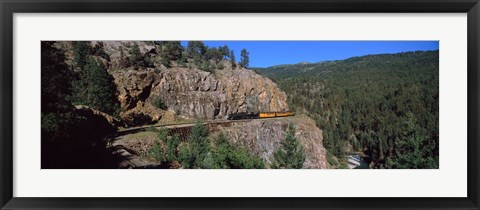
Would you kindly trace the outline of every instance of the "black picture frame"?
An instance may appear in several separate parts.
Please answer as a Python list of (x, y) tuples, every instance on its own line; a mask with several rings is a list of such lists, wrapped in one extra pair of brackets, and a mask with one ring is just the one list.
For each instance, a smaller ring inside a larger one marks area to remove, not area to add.
[[(68, 208), (87, 209), (271, 209), (457, 209), (479, 209), (479, 146), (478, 142), (479, 132), (478, 120), (479, 116), (479, 28), (479, 18), (480, 8), (478, 0), (352, 0), (232, 0), (228, 1), (216, 0), (146, 0), (137, 1), (133, 0), (71, 0), (1, 0), (1, 54), (0, 117), (1, 121), (0, 132), (1, 136), (0, 153), (1, 157), (0, 174), (0, 182), (1, 190), (0, 203), (1, 209), (64, 209)], [(464, 198), (278, 198), (22, 198), (13, 197), (13, 120), (13, 112), (15, 108), (13, 101), (13, 13), (157, 13), (257, 13), (261, 12), (270, 13), (325, 13), (468, 13), (468, 19), (468, 164), (468, 196)]]

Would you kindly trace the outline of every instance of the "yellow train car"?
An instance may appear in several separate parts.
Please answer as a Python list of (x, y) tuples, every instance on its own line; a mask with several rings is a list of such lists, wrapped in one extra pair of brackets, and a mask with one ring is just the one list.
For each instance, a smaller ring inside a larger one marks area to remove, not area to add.
[(285, 111), (287, 112), (260, 112), (259, 114), (259, 118), (266, 118), (283, 117), (294, 116), (295, 114), (295, 112), (291, 112)]
[(274, 112), (260, 112), (259, 114), (259, 118), (271, 118), (276, 117), (276, 113)]
[(295, 112), (290, 112), (286, 111), (288, 112), (275, 112), (275, 116), (278, 117), (283, 117), (294, 116), (295, 114)]

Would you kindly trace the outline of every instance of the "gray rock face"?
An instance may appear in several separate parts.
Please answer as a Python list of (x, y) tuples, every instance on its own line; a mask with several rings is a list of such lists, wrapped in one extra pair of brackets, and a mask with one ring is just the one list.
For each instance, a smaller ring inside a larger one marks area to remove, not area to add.
[(160, 56), (156, 56), (161, 53), (161, 49), (158, 45), (154, 45), (153, 42), (137, 41), (92, 41), (91, 46), (93, 49), (98, 48), (102, 48), (109, 56), (109, 62), (105, 65), (112, 69), (117, 69), (121, 68), (121, 60), (124, 60), (131, 56), (130, 51), (134, 45), (137, 45), (141, 54), (144, 56), (153, 57), (152, 62), (156, 63), (158, 66), (160, 62)]
[[(92, 51), (102, 51), (97, 49), (102, 49), (108, 56), (95, 55), (94, 58), (103, 63), (116, 80), (123, 116), (144, 115), (154, 121), (161, 118), (164, 111), (151, 105), (153, 101), (159, 99), (164, 103), (166, 110), (187, 118), (212, 119), (225, 119), (228, 114), (241, 112), (280, 111), (288, 110), (285, 93), (279, 89), (274, 82), (257, 74), (253, 71), (241, 68), (232, 68), (229, 62), (222, 62), (224, 68), (211, 73), (194, 68), (181, 68), (172, 63), (173, 68), (166, 68), (162, 66), (160, 60), (162, 48), (152, 42), (138, 41), (91, 41)], [(138, 46), (142, 56), (150, 58), (154, 67), (139, 68), (129, 67), (124, 68), (120, 63), (129, 58), (131, 49), (134, 45)], [(57, 42), (56, 46), (66, 52), (67, 62), (74, 70), (73, 53), (73, 42)]]
[(153, 100), (161, 99), (167, 109), (182, 116), (190, 118), (209, 119), (224, 119), (231, 113), (244, 112), (275, 111), (283, 111), (288, 110), (285, 93), (278, 88), (277, 85), (270, 80), (259, 75), (252, 71), (244, 69), (229, 69), (217, 70), (214, 74), (200, 70), (184, 68), (170, 68), (158, 73), (154, 71), (144, 71), (138, 72), (134, 71), (113, 73), (120, 93), (119, 97), (122, 107), (127, 110), (135, 108), (140, 109), (147, 104), (152, 104)]
[(302, 115), (293, 117), (269, 119), (261, 119), (242, 122), (235, 122), (230, 125), (232, 126), (219, 126), (215, 129), (216, 133), (223, 132), (233, 144), (246, 148), (253, 154), (260, 156), (270, 165), (274, 151), (280, 147), (280, 142), (284, 140), (286, 131), (289, 123), (293, 123), (296, 128), (296, 136), (301, 142), (304, 147), (306, 155), (306, 159), (304, 163), (304, 168), (324, 169), (328, 167), (325, 150), (322, 143), (323, 139), (322, 132), (316, 125), (314, 121), (306, 116)]

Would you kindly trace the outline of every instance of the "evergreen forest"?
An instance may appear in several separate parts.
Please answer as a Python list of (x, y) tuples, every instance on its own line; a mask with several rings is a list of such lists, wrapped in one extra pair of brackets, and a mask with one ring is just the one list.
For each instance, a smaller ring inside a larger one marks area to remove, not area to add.
[(302, 63), (291, 65), (282, 65), (265, 68), (251, 68), (256, 72), (272, 79), (287, 94), (289, 107), (298, 114), (303, 113), (314, 119), (318, 127), (323, 130), (323, 143), (328, 152), (327, 159), (330, 165), (336, 168), (346, 168), (347, 162), (346, 155), (353, 154), (360, 154), (370, 163), (369, 168), (439, 168), (439, 51), (417, 51), (393, 54), (370, 55), (350, 58), (345, 60), (311, 63)]

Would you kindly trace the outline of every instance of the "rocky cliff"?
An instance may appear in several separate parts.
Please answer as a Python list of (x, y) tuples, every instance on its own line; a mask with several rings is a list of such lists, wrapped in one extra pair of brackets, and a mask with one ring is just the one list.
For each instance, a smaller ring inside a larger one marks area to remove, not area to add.
[(269, 164), (270, 164), (274, 151), (280, 146), (280, 142), (284, 140), (286, 131), (289, 124), (290, 123), (294, 124), (296, 128), (295, 136), (300, 140), (305, 149), (306, 159), (304, 163), (304, 168), (312, 168), (323, 169), (328, 168), (328, 165), (326, 157), (326, 151), (322, 143), (323, 138), (321, 130), (316, 125), (312, 119), (304, 115), (286, 118), (264, 119), (259, 119), (242, 122), (235, 122), (229, 125), (230, 126), (219, 125), (214, 129), (216, 134), (217, 133), (223, 132), (232, 142), (235, 145), (246, 148), (253, 154), (260, 156)]
[[(289, 109), (286, 101), (286, 94), (278, 88), (276, 84), (269, 79), (261, 76), (250, 70), (242, 68), (233, 67), (226, 61), (221, 62), (222, 69), (216, 69), (213, 73), (200, 70), (194, 67), (182, 68), (173, 63), (171, 68), (163, 67), (160, 61), (161, 48), (152, 42), (132, 41), (119, 42), (115, 41), (95, 41), (90, 43), (95, 58), (104, 64), (115, 79), (118, 91), (118, 97), (122, 110), (121, 116), (131, 125), (154, 122), (166, 118), (171, 121), (177, 116), (185, 118), (195, 118), (208, 120), (215, 119), (225, 119), (231, 113), (244, 112), (275, 111), (284, 111)], [(133, 66), (121, 67), (122, 60), (129, 57), (131, 49), (134, 45), (138, 46), (141, 55), (150, 60), (153, 67), (146, 67), (138, 68)], [(72, 42), (58, 42), (57, 46), (65, 50), (68, 59), (67, 63), (73, 66)], [(152, 104), (158, 102), (162, 105), (161, 110)]]
[[(244, 68), (232, 68), (228, 62), (223, 62), (224, 69), (219, 69), (212, 73), (190, 68), (183, 68), (173, 65), (173, 68), (148, 68), (137, 71), (116, 71), (112, 73), (117, 84), (120, 95), (119, 99), (124, 109), (128, 110), (136, 108), (141, 110), (143, 106), (148, 106), (143, 110), (150, 110), (148, 104), (160, 98), (167, 110), (188, 118), (211, 119), (224, 119), (229, 113), (268, 111), (282, 111), (287, 110), (286, 95), (272, 81)], [(159, 60), (161, 48), (151, 42), (127, 42), (104, 41), (100, 42), (93, 42), (91, 45), (103, 48), (109, 55), (111, 69), (119, 68), (122, 57), (120, 50), (126, 54), (131, 46), (138, 45), (143, 56), (149, 57), (156, 67), (162, 67)]]
[[(227, 69), (219, 70), (213, 73), (192, 69), (175, 67), (158, 72), (148, 70), (139, 72), (135, 71), (121, 72), (117, 72), (113, 73), (120, 94), (119, 99), (124, 110), (134, 110), (149, 114), (155, 114), (151, 111), (154, 100), (160, 100), (166, 110), (186, 118), (213, 119), (225, 119), (230, 113), (245, 112), (274, 111), (283, 111), (288, 110), (285, 93), (280, 90), (275, 83), (249, 70), (243, 69)], [(155, 119), (159, 116), (150, 116)]]

